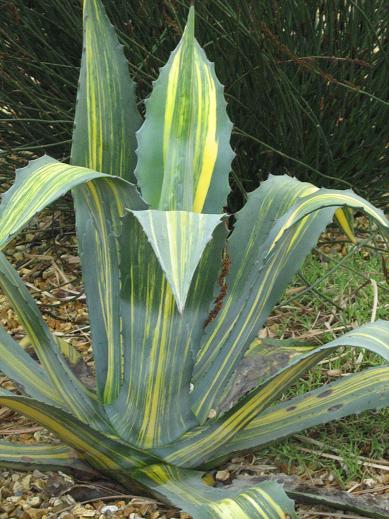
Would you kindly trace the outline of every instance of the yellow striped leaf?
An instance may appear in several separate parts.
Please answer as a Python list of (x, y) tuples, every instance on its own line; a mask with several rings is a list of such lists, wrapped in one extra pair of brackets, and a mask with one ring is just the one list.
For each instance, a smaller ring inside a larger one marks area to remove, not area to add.
[(128, 470), (135, 467), (140, 467), (150, 463), (155, 463), (159, 460), (150, 453), (146, 453), (129, 444), (125, 444), (112, 436), (104, 435), (78, 420), (72, 415), (59, 408), (22, 396), (16, 395), (0, 388), (0, 405), (5, 406), (26, 416), (50, 430), (65, 443), (73, 448), (79, 453), (80, 457), (96, 468), (108, 474), (115, 472)]
[(18, 442), (11, 442), (0, 440), (0, 467), (12, 468), (16, 470), (35, 470), (38, 468), (41, 470), (73, 470), (89, 476), (96, 474), (91, 467), (81, 462), (73, 449), (63, 444), (44, 444), (40, 443), (34, 444), (25, 444)]
[(4, 255), (0, 252), (0, 287), (14, 309), (24, 329), (30, 338), (33, 347), (54, 388), (53, 397), (58, 393), (62, 407), (70, 411), (82, 421), (98, 428), (110, 431), (110, 427), (102, 409), (92, 393), (85, 388), (71, 370), (61, 354), (56, 340), (49, 330), (39, 311), (37, 305), (16, 271), (6, 259)]
[(211, 487), (204, 482), (204, 473), (192, 470), (187, 470), (165, 465), (152, 465), (133, 472), (134, 477), (163, 499), (191, 514), (194, 519), (251, 519), (255, 517), (260, 517), (264, 519), (277, 519), (296, 518), (293, 501), (288, 498), (281, 485), (267, 481), (254, 486), (248, 482), (236, 481), (225, 489)]
[(317, 389), (281, 403), (260, 414), (228, 442), (215, 451), (209, 463), (213, 466), (221, 462), (222, 458), (240, 450), (254, 449), (314, 426), (341, 418), (370, 409), (377, 409), (389, 406), (389, 366), (382, 365), (340, 379), (330, 384), (323, 385)]
[(24, 391), (27, 395), (51, 404), (61, 405), (62, 400), (56, 389), (45, 372), (38, 363), (31, 358), (17, 342), (13, 340), (3, 327), (0, 327), (0, 371), (8, 377), (16, 382), (22, 391)]
[[(88, 167), (101, 172), (118, 176), (130, 181), (134, 180), (136, 138), (135, 133), (140, 124), (140, 118), (137, 110), (134, 85), (129, 76), (127, 63), (121, 47), (100, 0), (84, 0), (83, 18), (84, 34), (83, 42), (84, 48), (82, 58), (71, 155), (71, 164)], [(123, 355), (123, 345), (120, 331), (122, 326), (117, 294), (120, 289), (119, 268), (120, 258), (117, 237), (121, 232), (120, 219), (123, 213), (122, 200), (108, 189), (100, 190), (96, 184), (94, 191), (86, 186), (80, 186), (72, 192), (75, 206), (77, 234), (89, 314), (93, 346), (97, 367), (97, 385), (100, 399), (107, 404), (113, 401), (118, 396), (122, 382), (122, 365), (119, 360)], [(147, 207), (139, 201), (127, 200), (126, 208), (139, 209)]]
[(182, 211), (167, 211), (149, 210), (147, 211), (133, 211), (134, 216), (138, 219), (155, 253), (172, 290), (177, 305), (178, 311), (182, 314), (193, 276), (206, 246), (211, 239), (216, 226), (220, 224), (221, 215), (204, 214)]
[(216, 227), (211, 241), (206, 246), (192, 281), (183, 315), (179, 314), (172, 290), (139, 221), (132, 212), (128, 214), (123, 221), (124, 226), (130, 233), (124, 232), (119, 243), (122, 251), (120, 310), (123, 320), (124, 366), (124, 383), (117, 401), (107, 408), (112, 423), (122, 438), (142, 447), (150, 447), (167, 444), (179, 437), (197, 423), (191, 411), (190, 384), (194, 359), (192, 349), (201, 336), (210, 305), (214, 296), (212, 288), (219, 273), (226, 232), (223, 223)]
[(12, 187), (3, 195), (0, 207), (0, 248), (3, 249), (6, 245), (35, 215), (74, 187), (84, 183), (88, 183), (87, 189), (92, 197), (98, 186), (106, 185), (105, 189), (118, 199), (125, 196), (129, 204), (137, 198), (136, 189), (130, 184), (122, 180), (82, 167), (71, 166), (57, 161), (47, 156), (33, 160), (25, 167), (17, 171), (15, 181)]
[(128, 64), (113, 28), (105, 12), (101, 0), (83, 0), (83, 50), (80, 73), (71, 158), (72, 164), (121, 177), (129, 181), (134, 181), (135, 154), (136, 142), (135, 132), (139, 128), (141, 121), (136, 104), (135, 85), (129, 75)]
[(150, 97), (146, 102), (146, 120), (137, 135), (138, 143), (138, 161), (135, 173), (144, 198), (153, 209), (172, 210), (181, 210), (211, 213), (220, 213), (225, 205), (229, 188), (228, 177), (233, 154), (229, 143), (232, 125), (227, 116), (223, 90), (215, 75), (214, 66), (207, 59), (204, 52), (194, 38), (194, 8), (192, 5), (182, 39), (167, 63), (161, 70)]
[(382, 229), (388, 230), (389, 224), (381, 211), (351, 192), (320, 189), (284, 176), (271, 178), (250, 195), (247, 205), (237, 214), (237, 223), (229, 241), (228, 253), (231, 259), (231, 270), (225, 281), (229, 289), (219, 314), (206, 330), (197, 359), (194, 376), (194, 411), (202, 423), (206, 420), (211, 409), (215, 409), (225, 396), (233, 379), (232, 375), (244, 353), (259, 330), (264, 324), (270, 312), (318, 239), (321, 233), (332, 220), (336, 209), (346, 206), (363, 209)]
[(351, 331), (329, 343), (300, 356), (266, 382), (261, 384), (218, 420), (212, 422), (208, 425), (195, 429), (188, 433), (180, 440), (167, 448), (156, 451), (166, 462), (187, 467), (200, 465), (205, 461), (212, 458), (214, 452), (223, 444), (230, 441), (238, 432), (244, 428), (282, 394), (284, 390), (306, 371), (315, 365), (331, 351), (342, 346), (360, 347), (365, 348), (382, 356), (385, 360), (389, 361), (389, 321), (377, 321)]

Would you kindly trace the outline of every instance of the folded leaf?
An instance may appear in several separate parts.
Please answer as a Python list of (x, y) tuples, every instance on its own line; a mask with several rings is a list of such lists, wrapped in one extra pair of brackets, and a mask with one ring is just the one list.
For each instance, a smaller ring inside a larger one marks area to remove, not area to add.
[(3, 194), (0, 209), (0, 248), (3, 249), (8, 242), (40, 211), (78, 185), (88, 182), (88, 188), (93, 196), (95, 184), (88, 181), (99, 179), (95, 182), (104, 184), (108, 183), (113, 193), (124, 190), (130, 199), (136, 197), (136, 188), (123, 180), (113, 177), (82, 167), (71, 166), (57, 161), (46, 155), (38, 159), (33, 160), (24, 168), (17, 170), (15, 182), (9, 190)]
[(264, 482), (255, 486), (251, 486), (240, 481), (224, 488), (214, 488), (206, 484), (203, 478), (204, 474), (193, 470), (187, 470), (165, 465), (152, 465), (133, 472), (133, 477), (151, 489), (156, 494), (161, 496), (165, 500), (191, 514), (194, 519), (251, 519), (255, 517), (287, 519), (287, 517), (296, 518), (293, 501), (289, 499), (281, 486), (273, 482)]
[(204, 214), (182, 211), (162, 211), (150, 210), (148, 211), (134, 211), (133, 213), (142, 226), (164, 272), (172, 290), (179, 311), (182, 315), (193, 276), (207, 243), (211, 240), (213, 232), (221, 220), (221, 215)]
[(229, 143), (232, 125), (227, 116), (223, 90), (215, 75), (214, 66), (207, 59), (204, 52), (194, 38), (194, 8), (191, 7), (186, 27), (182, 39), (167, 63), (161, 70), (150, 97), (146, 102), (146, 119), (137, 135), (138, 143), (138, 161), (135, 173), (144, 198), (153, 209), (172, 210), (181, 210), (210, 213), (220, 213), (225, 205), (229, 188), (228, 178), (233, 154)]

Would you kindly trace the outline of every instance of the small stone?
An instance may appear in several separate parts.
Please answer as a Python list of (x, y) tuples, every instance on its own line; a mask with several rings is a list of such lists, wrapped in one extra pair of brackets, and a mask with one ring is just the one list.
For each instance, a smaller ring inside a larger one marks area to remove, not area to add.
[(41, 503), (41, 497), (39, 496), (34, 496), (27, 498), (26, 502), (29, 506), (34, 507), (38, 507)]
[(228, 481), (230, 478), (230, 472), (225, 470), (221, 470), (216, 472), (216, 477), (215, 475), (216, 480), (226, 482), (224, 481)]
[(120, 509), (117, 506), (113, 505), (104, 505), (101, 510), (100, 509), (101, 513), (114, 513), (118, 511)]
[(327, 371), (327, 376), (329, 377), (336, 378), (341, 376), (342, 374), (342, 370), (340, 369), (331, 369)]
[(217, 413), (215, 409), (210, 409), (208, 416), (209, 419), (212, 419), (216, 417), (217, 415)]

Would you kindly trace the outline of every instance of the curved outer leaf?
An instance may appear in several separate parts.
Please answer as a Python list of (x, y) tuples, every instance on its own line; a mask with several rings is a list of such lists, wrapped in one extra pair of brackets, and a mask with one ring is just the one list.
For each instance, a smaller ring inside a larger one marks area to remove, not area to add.
[(95, 468), (109, 473), (116, 472), (157, 462), (158, 458), (131, 445), (122, 443), (117, 439), (100, 433), (61, 409), (29, 398), (13, 394), (0, 388), (0, 404), (29, 417), (53, 432), (65, 443), (73, 448), (89, 463)]
[[(134, 84), (129, 75), (127, 63), (121, 47), (100, 0), (84, 0), (84, 46), (82, 58), (71, 157), (72, 164), (84, 166), (133, 181), (134, 177), (136, 137), (135, 133), (140, 124), (140, 117), (137, 110)], [(122, 381), (122, 369), (123, 345), (120, 331), (122, 327), (118, 296), (120, 285), (119, 272), (120, 254), (117, 237), (120, 233), (120, 218), (123, 214), (123, 199), (107, 189), (93, 190), (86, 186), (80, 186), (72, 192), (75, 205), (77, 237), (88, 306), (94, 353), (97, 369), (97, 386), (100, 398), (105, 403), (111, 402), (118, 396)], [(138, 197), (132, 196), (125, 201), (125, 207), (132, 209), (145, 209), (145, 205)]]
[[(320, 189), (283, 177), (272, 177), (251, 195), (246, 205), (238, 214), (238, 220), (229, 242), (229, 252), (231, 260), (231, 271), (226, 280), (230, 290), (218, 318), (207, 329), (197, 360), (194, 378), (194, 412), (203, 423), (212, 408), (223, 399), (237, 364), (257, 332), (264, 323), (275, 304), (326, 226), (332, 219), (336, 208), (346, 206), (362, 209), (384, 229), (389, 229), (389, 224), (381, 211), (351, 192)], [(262, 217), (270, 222), (264, 225), (264, 232), (259, 225), (263, 222)], [(273, 218), (277, 219), (269, 230)]]
[(147, 211), (133, 211), (134, 215), (140, 223), (157, 257), (172, 290), (179, 311), (182, 315), (193, 276), (207, 243), (211, 240), (214, 229), (221, 221), (222, 215), (201, 214), (183, 211), (163, 211), (149, 210)]
[(152, 248), (137, 218), (130, 212), (122, 222), (130, 234), (124, 233), (120, 242), (122, 253), (122, 289), (120, 301), (123, 318), (123, 338), (125, 346), (124, 369), (125, 382), (118, 400), (108, 410), (110, 418), (116, 429), (123, 438), (143, 447), (150, 447), (169, 443), (197, 424), (190, 408), (190, 381), (194, 362), (192, 348), (201, 335), (213, 296), (212, 289), (219, 272), (226, 234), (224, 226), (221, 222), (213, 234), (213, 238), (206, 247), (193, 278), (184, 312), (180, 315), (175, 304), (173, 294)]
[(71, 370), (60, 352), (57, 343), (40, 314), (38, 307), (16, 271), (0, 252), (0, 286), (10, 302), (18, 316), (23, 327), (30, 338), (35, 351), (43, 367), (50, 378), (53, 385), (60, 396), (62, 404), (81, 420), (103, 430), (111, 430), (105, 417), (103, 410), (95, 399), (93, 394), (86, 390)]
[(129, 75), (128, 64), (121, 46), (105, 12), (101, 0), (83, 0), (83, 50), (80, 73), (71, 158), (73, 164), (121, 177), (133, 183), (134, 178), (136, 138), (135, 133), (139, 127), (141, 120), (136, 104), (135, 85)]
[(0, 371), (20, 385), (25, 393), (34, 398), (52, 404), (61, 405), (62, 401), (57, 391), (45, 372), (38, 363), (33, 360), (15, 340), (0, 326)]
[(389, 406), (389, 366), (384, 365), (376, 367), (348, 376), (292, 399), (281, 403), (260, 414), (230, 440), (213, 453), (212, 458), (209, 462), (212, 466), (221, 461), (222, 456), (227, 456), (236, 451), (257, 448), (313, 426), (328, 422), (370, 409), (377, 409)]
[(220, 213), (225, 205), (229, 189), (228, 179), (233, 153), (229, 143), (232, 125), (227, 116), (223, 90), (215, 75), (214, 66), (207, 59), (204, 52), (194, 38), (194, 10), (193, 5), (190, 10), (188, 20), (182, 39), (167, 63), (161, 70), (150, 97), (146, 102), (146, 120), (137, 134), (138, 144), (138, 161), (135, 173), (144, 198), (152, 208), (166, 210), (182, 210), (211, 213)]
[(312, 367), (332, 350), (342, 346), (362, 347), (374, 352), (389, 360), (389, 321), (377, 321), (348, 332), (343, 336), (327, 344), (300, 356), (271, 378), (259, 386), (239, 401), (237, 405), (219, 419), (186, 434), (182, 439), (163, 450), (156, 449), (156, 453), (169, 463), (182, 466), (199, 466), (204, 461), (213, 457), (213, 452), (236, 435), (240, 430), (245, 428), (258, 414), (264, 410), (276, 399), (299, 377), (308, 369)]
[(17, 442), (11, 442), (0, 440), (0, 467), (11, 467), (17, 470), (26, 470), (27, 467), (33, 470), (37, 469), (52, 470), (69, 470), (92, 474), (94, 473), (93, 469), (79, 460), (75, 451), (71, 448), (62, 444), (24, 444)]
[(155, 493), (174, 505), (179, 507), (192, 515), (193, 519), (250, 519), (256, 517), (276, 519), (277, 518), (284, 519), (288, 516), (293, 518), (297, 517), (294, 510), (293, 501), (289, 499), (281, 486), (273, 482), (263, 482), (253, 487), (240, 481), (224, 489), (214, 488), (206, 484), (202, 479), (203, 473), (165, 465), (154, 465), (137, 470), (133, 473), (133, 477), (151, 489)]
[[(38, 159), (33, 160), (24, 168), (17, 170), (15, 182), (11, 188), (3, 195), (0, 207), (0, 248), (3, 249), (10, 240), (40, 211), (74, 187), (87, 182), (92, 196), (96, 190), (96, 186), (108, 184), (112, 191), (111, 196), (122, 190), (127, 193), (127, 197), (136, 196), (136, 189), (125, 181), (82, 167), (71, 166), (57, 161), (46, 155)], [(89, 181), (96, 179), (95, 184)]]

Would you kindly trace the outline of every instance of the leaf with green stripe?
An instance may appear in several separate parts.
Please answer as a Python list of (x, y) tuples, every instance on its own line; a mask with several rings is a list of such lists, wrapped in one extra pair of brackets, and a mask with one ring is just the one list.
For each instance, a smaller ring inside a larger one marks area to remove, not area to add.
[(284, 390), (288, 387), (305, 372), (327, 356), (329, 352), (342, 346), (361, 347), (378, 354), (388, 361), (389, 357), (389, 322), (380, 320), (366, 325), (349, 332), (329, 343), (300, 356), (268, 380), (260, 385), (239, 401), (237, 405), (217, 420), (210, 422), (208, 426), (203, 426), (184, 435), (182, 439), (163, 450), (155, 451), (169, 463), (187, 467), (198, 466), (212, 457), (215, 450), (235, 436), (238, 432), (246, 427), (259, 413), (263, 411), (282, 394)]
[(83, 0), (83, 50), (79, 82), (71, 158), (72, 164), (121, 177), (133, 183), (134, 178), (136, 138), (135, 134), (142, 121), (136, 106), (135, 85), (129, 75), (128, 64), (121, 46), (100, 0)]
[(47, 374), (37, 362), (33, 360), (29, 354), (5, 331), (3, 327), (0, 327), (0, 371), (17, 383), (21, 390), (28, 395), (39, 400), (52, 404), (61, 405), (61, 398)]
[(75, 449), (80, 455), (84, 459), (94, 467), (111, 475), (116, 472), (128, 470), (132, 468), (158, 462), (158, 458), (127, 443), (125, 444), (112, 436), (105, 435), (93, 429), (88, 425), (80, 421), (72, 415), (59, 408), (22, 396), (16, 395), (0, 388), (0, 404), (16, 411), (30, 418), (50, 430), (65, 443)]
[(146, 119), (137, 135), (138, 143), (138, 161), (135, 173), (144, 198), (153, 209), (172, 210), (181, 210), (210, 213), (220, 213), (225, 205), (229, 189), (228, 179), (233, 153), (229, 143), (232, 125), (227, 116), (223, 90), (215, 75), (214, 66), (207, 59), (204, 52), (195, 39), (194, 34), (194, 8), (191, 7), (187, 23), (182, 39), (167, 63), (161, 70), (150, 97), (146, 102)]
[(91, 392), (85, 388), (71, 370), (60, 352), (57, 342), (49, 330), (39, 311), (37, 305), (22, 281), (17, 272), (6, 259), (4, 255), (0, 252), (0, 286), (18, 316), (23, 327), (30, 338), (34, 349), (42, 366), (48, 375), (53, 386), (60, 397), (62, 406), (69, 410), (82, 421), (103, 430), (110, 431), (110, 427), (101, 407)]
[(207, 243), (211, 240), (215, 227), (220, 224), (221, 215), (201, 214), (184, 211), (167, 211), (149, 210), (147, 211), (133, 211), (134, 216), (138, 219), (155, 253), (172, 290), (179, 311), (182, 315), (193, 276)]
[(226, 234), (225, 224), (221, 223), (214, 230), (212, 239), (205, 248), (191, 284), (185, 308), (181, 316), (178, 311), (171, 288), (137, 217), (130, 212), (122, 222), (131, 234), (123, 233), (120, 243), (122, 252), (121, 275), (122, 282), (120, 302), (123, 319), (123, 339), (125, 347), (124, 366), (124, 384), (118, 399), (108, 410), (111, 420), (119, 434), (125, 439), (143, 447), (150, 447), (166, 444), (176, 439), (197, 423), (191, 411), (190, 385), (194, 359), (192, 347), (199, 341), (214, 294), (212, 289), (220, 271)]
[[(140, 124), (140, 117), (137, 109), (134, 84), (130, 77), (125, 56), (100, 0), (85, 0), (83, 12), (84, 33), (83, 42), (84, 46), (82, 58), (70, 163), (80, 166), (84, 166), (104, 173), (118, 176), (130, 181), (134, 180), (136, 138), (135, 133)], [(80, 186), (72, 192), (75, 206), (77, 235), (89, 314), (93, 346), (97, 369), (97, 386), (100, 399), (107, 404), (117, 398), (122, 382), (122, 365), (114, 359), (123, 357), (123, 347), (121, 335), (122, 322), (117, 295), (120, 289), (119, 267), (120, 257), (117, 236), (121, 234), (120, 219), (123, 214), (123, 201), (108, 189), (93, 191), (86, 186)], [(131, 209), (146, 209), (139, 198), (130, 197), (124, 207)]]
[[(128, 202), (127, 207), (135, 203), (138, 198), (136, 188), (124, 180), (97, 172), (83, 167), (73, 166), (59, 162), (47, 156), (33, 160), (24, 168), (17, 170), (14, 184), (2, 197), (0, 208), (0, 246), (2, 250), (16, 234), (39, 212), (73, 188), (81, 184), (87, 183), (87, 189), (91, 197), (99, 197), (95, 192), (104, 190), (111, 195), (111, 201), (123, 199)], [(143, 204), (139, 203), (133, 208), (141, 208)], [(113, 212), (115, 205), (111, 203)]]
[(96, 475), (92, 468), (82, 462), (77, 455), (75, 450), (63, 444), (45, 444), (41, 443), (33, 444), (25, 444), (18, 442), (12, 442), (0, 440), (0, 466), (11, 467), (15, 470), (35, 470), (39, 467), (40, 470), (60, 471), (75, 471), (78, 473), (82, 473), (86, 476)]
[(229, 486), (222, 489), (209, 486), (204, 479), (205, 473), (164, 465), (153, 465), (138, 470), (133, 473), (134, 477), (163, 499), (191, 514), (194, 519), (251, 519), (255, 517), (277, 519), (295, 518), (294, 503), (287, 496), (281, 485), (273, 482), (264, 482), (254, 486), (244, 482), (238, 481)]
[(344, 377), (332, 383), (323, 385), (319, 388), (287, 401), (280, 403), (261, 413), (229, 441), (214, 452), (209, 463), (213, 466), (221, 462), (222, 458), (229, 456), (235, 451), (257, 448), (308, 428), (342, 418), (351, 414), (373, 409), (389, 407), (389, 366), (384, 365), (368, 369), (361, 372)]
[(229, 289), (217, 319), (207, 328), (197, 359), (194, 376), (194, 412), (203, 423), (212, 409), (217, 408), (218, 403), (224, 399), (238, 364), (257, 332), (264, 324), (269, 314), (325, 228), (332, 220), (337, 208), (345, 206), (362, 209), (385, 231), (389, 228), (389, 224), (381, 211), (351, 192), (319, 189), (284, 176), (272, 177), (250, 196), (246, 206), (238, 213), (235, 228), (229, 240), (228, 253), (231, 260), (231, 270), (225, 281)]

